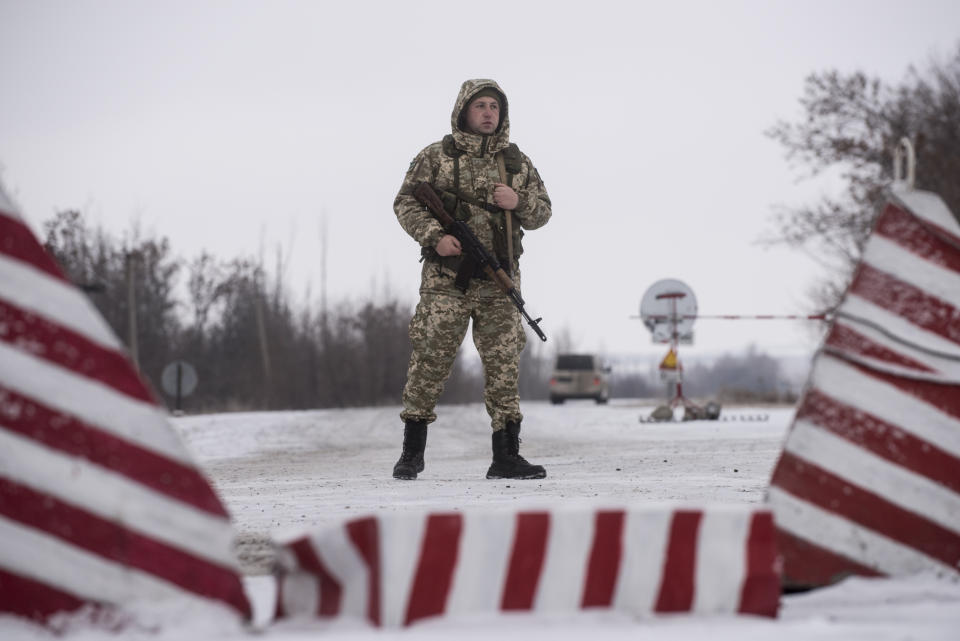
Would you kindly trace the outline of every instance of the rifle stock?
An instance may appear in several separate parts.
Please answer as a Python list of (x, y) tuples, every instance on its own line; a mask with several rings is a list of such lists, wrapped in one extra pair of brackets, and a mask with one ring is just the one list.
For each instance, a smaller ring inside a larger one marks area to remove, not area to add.
[(539, 326), (542, 318), (532, 319), (525, 309), (525, 303), (511, 278), (503, 269), (495, 257), (491, 255), (464, 222), (455, 219), (444, 209), (443, 204), (434, 187), (429, 182), (420, 182), (414, 190), (414, 197), (428, 209), (441, 224), (446, 232), (454, 236), (460, 241), (462, 249), (471, 256), (487, 275), (508, 297), (540, 339), (545, 342), (547, 338)]

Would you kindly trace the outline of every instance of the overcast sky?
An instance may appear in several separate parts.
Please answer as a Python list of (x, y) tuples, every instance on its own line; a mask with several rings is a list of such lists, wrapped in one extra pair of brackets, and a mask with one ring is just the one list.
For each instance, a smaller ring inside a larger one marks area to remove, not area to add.
[[(801, 314), (821, 266), (800, 252), (757, 246), (775, 205), (808, 202), (832, 185), (802, 182), (765, 131), (781, 119), (796, 119), (805, 76), (828, 69), (866, 72), (896, 83), (911, 65), (946, 56), (960, 41), (960, 3), (955, 0), (620, 2), (428, 2), (0, 0), (0, 176), (35, 230), (61, 209), (76, 208), (119, 237), (136, 221), (152, 234), (169, 237), (176, 252), (187, 259), (205, 249), (224, 259), (266, 252), (269, 265), (278, 246), (291, 257), (284, 278), (296, 300), (319, 299), (321, 230), (325, 221), (329, 243), (327, 295), (331, 303), (390, 292), (413, 304), (419, 283), (418, 247), (397, 224), (391, 205), (409, 162), (421, 148), (449, 133), (449, 116), (461, 81), (474, 77), (494, 77), (509, 96), (512, 140), (536, 163), (553, 201), (554, 217), (546, 227), (527, 234), (522, 264), (524, 296), (556, 345), (565, 333), (578, 348), (614, 353), (663, 351), (634, 316), (645, 289), (661, 278), (678, 278), (694, 289), (701, 314)], [(771, 353), (812, 350), (817, 344), (800, 322), (698, 321), (692, 354), (740, 350), (752, 342)]]

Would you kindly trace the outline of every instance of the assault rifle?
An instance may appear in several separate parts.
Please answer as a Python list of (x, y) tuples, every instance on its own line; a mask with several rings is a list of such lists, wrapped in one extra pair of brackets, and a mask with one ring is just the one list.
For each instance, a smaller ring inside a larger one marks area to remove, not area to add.
[(455, 219), (447, 213), (440, 198), (431, 184), (427, 182), (420, 182), (414, 190), (414, 197), (436, 217), (443, 226), (445, 231), (458, 239), (463, 250), (508, 297), (542, 342), (548, 339), (538, 325), (542, 318), (532, 319), (525, 309), (525, 304), (519, 292), (510, 277), (503, 269), (495, 257), (489, 253), (465, 222)]

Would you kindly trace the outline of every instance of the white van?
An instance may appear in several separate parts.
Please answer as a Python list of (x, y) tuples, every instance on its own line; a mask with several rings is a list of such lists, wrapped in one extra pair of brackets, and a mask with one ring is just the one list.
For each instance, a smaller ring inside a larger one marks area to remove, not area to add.
[(594, 399), (597, 404), (605, 404), (609, 398), (609, 374), (612, 368), (602, 365), (598, 356), (590, 354), (559, 354), (549, 384), (550, 403), (559, 404), (568, 399)]

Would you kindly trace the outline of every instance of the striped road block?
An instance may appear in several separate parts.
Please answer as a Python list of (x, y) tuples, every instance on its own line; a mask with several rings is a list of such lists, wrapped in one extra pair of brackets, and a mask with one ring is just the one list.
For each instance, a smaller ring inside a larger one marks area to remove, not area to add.
[(367, 517), (280, 544), (276, 617), (354, 617), (387, 628), (402, 627), (428, 617), (519, 611), (543, 613), (605, 608), (641, 616), (653, 613), (744, 614), (776, 616), (781, 588), (772, 515), (767, 509), (745, 506), (698, 509), (655, 505), (612, 509), (583, 506), (544, 510), (467, 511), (450, 513), (388, 513)]
[(0, 189), (0, 612), (42, 620), (57, 612), (75, 610), (85, 605), (106, 606), (173, 598), (225, 604), (247, 619), (251, 614), (231, 548), (234, 533), (227, 513), (208, 481), (200, 474), (148, 387), (139, 378), (116, 337), (83, 293), (70, 284)]
[(830, 583), (847, 575), (901, 575), (924, 570), (960, 578), (960, 226), (941, 199), (930, 192), (897, 190), (877, 220), (861, 261), (818, 356), (770, 484), (769, 501), (775, 512), (786, 583), (812, 586)]

